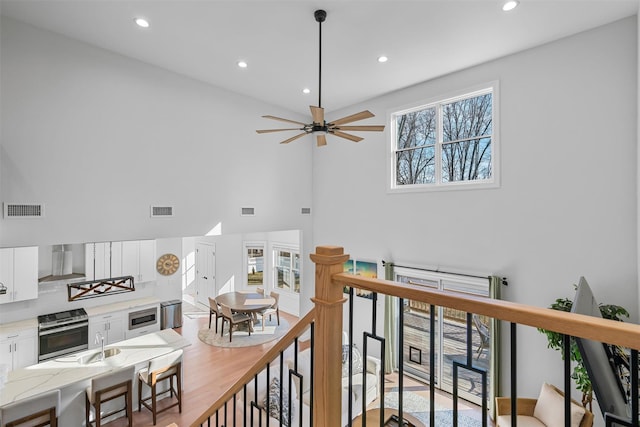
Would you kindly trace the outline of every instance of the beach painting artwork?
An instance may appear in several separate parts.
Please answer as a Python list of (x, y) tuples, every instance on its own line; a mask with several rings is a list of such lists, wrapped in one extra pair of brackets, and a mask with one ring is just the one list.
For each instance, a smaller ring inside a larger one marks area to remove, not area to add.
[[(349, 259), (348, 261), (344, 262), (343, 267), (343, 272), (350, 274), (354, 274), (355, 269), (354, 264), (355, 263), (353, 259)], [(349, 287), (344, 285), (343, 289), (343, 293), (345, 294), (349, 294)]]
[[(373, 262), (361, 261), (356, 261), (355, 266), (355, 274), (369, 278), (377, 278), (377, 263)], [(359, 289), (355, 290), (356, 295), (365, 298), (373, 299), (373, 294), (372, 292)]]

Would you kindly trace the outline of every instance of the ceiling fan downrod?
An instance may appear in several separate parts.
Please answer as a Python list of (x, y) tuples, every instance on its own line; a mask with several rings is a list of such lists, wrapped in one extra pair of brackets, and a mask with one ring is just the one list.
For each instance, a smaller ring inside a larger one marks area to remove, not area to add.
[(319, 60), (318, 64), (319, 68), (318, 77), (318, 107), (321, 108), (321, 88), (322, 52), (322, 24), (326, 19), (326, 15), (327, 15), (326, 11), (322, 10), (316, 10), (314, 13), (315, 20), (319, 23)]

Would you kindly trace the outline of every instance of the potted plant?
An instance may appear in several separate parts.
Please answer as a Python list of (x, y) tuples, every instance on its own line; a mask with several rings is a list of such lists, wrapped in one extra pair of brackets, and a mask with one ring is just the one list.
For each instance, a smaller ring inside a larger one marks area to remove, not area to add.
[[(582, 404), (592, 410), (593, 389), (586, 369), (584, 365), (575, 339), (571, 336), (570, 351), (570, 360), (575, 363), (571, 377), (574, 381), (578, 390), (583, 393), (582, 400)], [(629, 318), (629, 314), (627, 310), (620, 306), (609, 304), (599, 304), (599, 308), (603, 318), (619, 321), (623, 321), (622, 316)], [(539, 328), (539, 331), (547, 336), (548, 343), (548, 347), (560, 351), (564, 358), (563, 351), (563, 341), (564, 335), (560, 333)], [(558, 298), (548, 307), (555, 310), (570, 312), (572, 307), (573, 301), (567, 298)]]

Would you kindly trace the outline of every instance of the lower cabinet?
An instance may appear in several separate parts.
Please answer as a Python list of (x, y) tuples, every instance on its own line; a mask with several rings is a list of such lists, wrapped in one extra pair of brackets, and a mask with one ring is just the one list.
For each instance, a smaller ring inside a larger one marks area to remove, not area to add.
[(125, 339), (129, 339), (151, 333), (160, 331), (160, 324), (158, 321), (156, 324), (149, 326), (133, 329), (125, 331)]
[(101, 346), (100, 342), (95, 339), (98, 332), (104, 337), (105, 346), (113, 343), (121, 341), (125, 339), (125, 316), (123, 312), (113, 312), (108, 314), (90, 317), (89, 322), (89, 349), (98, 348)]
[(33, 365), (37, 363), (38, 354), (37, 335), (37, 331), (35, 328), (13, 333), (0, 335), (0, 364), (6, 364), (9, 371)]

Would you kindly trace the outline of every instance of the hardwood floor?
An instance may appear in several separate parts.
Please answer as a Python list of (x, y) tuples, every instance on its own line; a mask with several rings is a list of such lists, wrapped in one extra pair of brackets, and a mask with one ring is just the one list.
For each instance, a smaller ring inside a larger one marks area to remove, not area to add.
[[(231, 385), (241, 376), (245, 369), (266, 352), (276, 341), (257, 346), (238, 348), (223, 348), (206, 345), (198, 339), (198, 330), (208, 327), (208, 315), (195, 319), (183, 314), (183, 326), (175, 329), (192, 343), (184, 350), (183, 363), (183, 405), (181, 415), (176, 407), (158, 415), (156, 426), (165, 427), (174, 422), (178, 427), (188, 427)], [(133, 425), (137, 427), (153, 426), (151, 412), (143, 407), (141, 412), (137, 412), (138, 405), (134, 401)], [(120, 418), (106, 425), (113, 427), (127, 426), (126, 418)], [(281, 315), (291, 326), (299, 319), (281, 311)]]
[[(188, 427), (231, 385), (243, 374), (244, 370), (265, 353), (276, 341), (257, 346), (238, 348), (223, 348), (206, 345), (198, 339), (198, 330), (208, 327), (208, 314), (201, 317), (183, 315), (183, 326), (175, 329), (192, 343), (184, 350), (183, 369), (183, 406), (181, 415), (176, 407), (158, 415), (156, 426), (166, 427), (173, 423), (180, 427)], [(153, 426), (151, 412), (143, 407), (141, 412), (137, 412), (137, 403), (134, 401), (133, 425), (137, 427)], [(427, 386), (405, 377), (405, 386), (428, 398)], [(476, 405), (468, 404), (460, 408), (474, 418), (481, 418), (481, 411)], [(451, 407), (450, 397), (445, 393), (437, 392), (437, 401), (441, 406)], [(390, 391), (397, 383), (397, 375), (391, 374), (386, 379), (385, 390)], [(127, 426), (126, 418), (120, 418), (111, 422), (106, 426), (115, 427)], [(291, 326), (299, 319), (281, 311), (281, 314)]]

